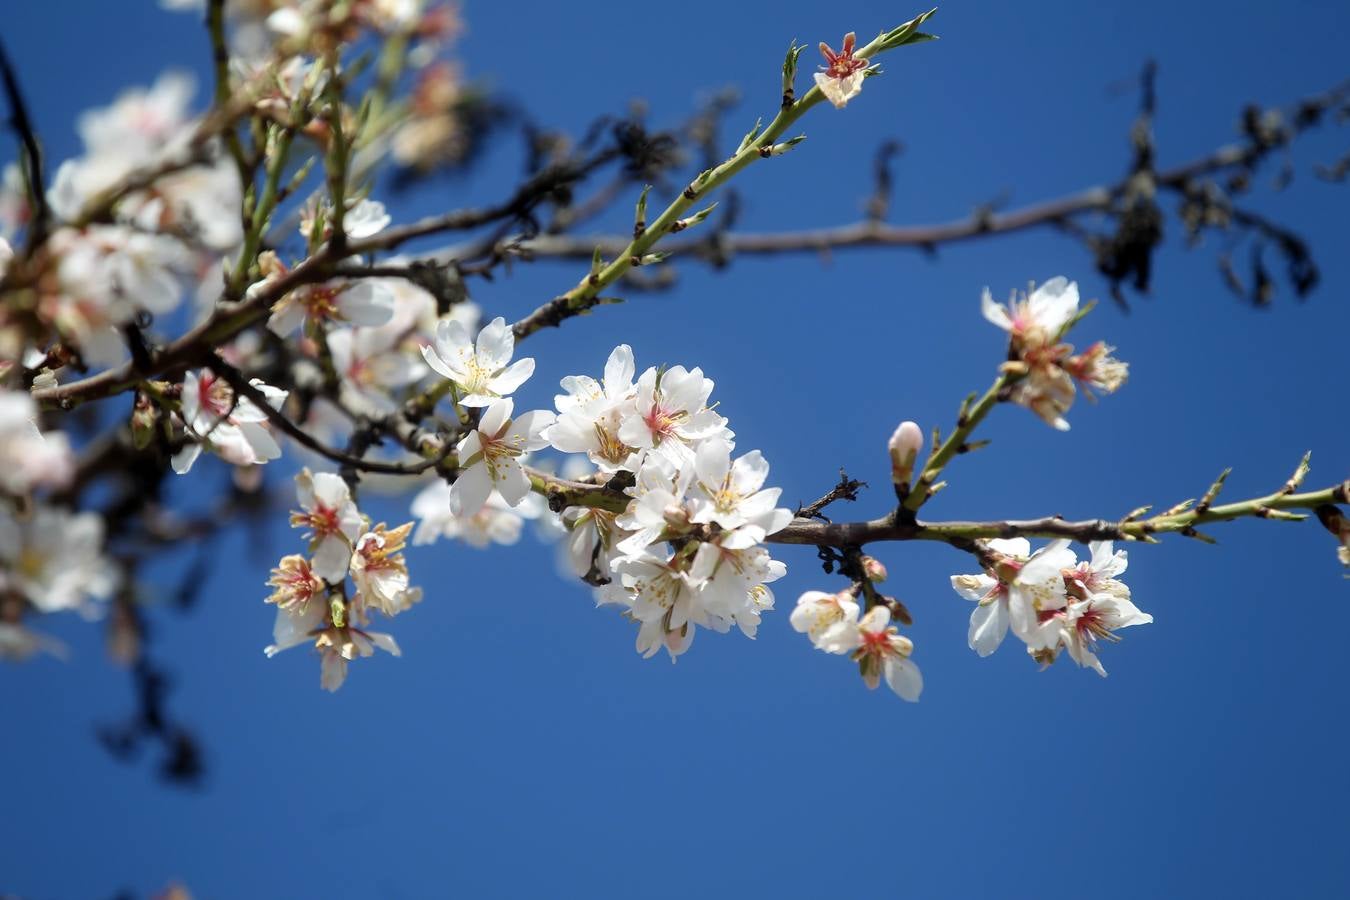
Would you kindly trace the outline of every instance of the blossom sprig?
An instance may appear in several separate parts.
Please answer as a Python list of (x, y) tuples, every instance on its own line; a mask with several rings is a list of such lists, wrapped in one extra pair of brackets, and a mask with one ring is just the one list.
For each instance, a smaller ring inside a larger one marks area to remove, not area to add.
[(1012, 378), (1009, 400), (1027, 408), (1058, 430), (1068, 430), (1070, 426), (1064, 415), (1072, 405), (1079, 384), (1084, 385), (1086, 392), (1112, 393), (1123, 385), (1128, 376), (1128, 365), (1110, 355), (1114, 349), (1099, 340), (1082, 353), (1074, 355), (1072, 345), (1063, 342), (1064, 335), (1091, 307), (1080, 309), (1077, 284), (1061, 276), (1053, 278), (1019, 298), (1015, 295), (1007, 305), (995, 304), (987, 288), (982, 295), (982, 310), (985, 318), (1008, 333), (1011, 359), (1002, 366)]
[(1032, 553), (1027, 539), (990, 540), (985, 544), (986, 571), (980, 574), (951, 576), (952, 586), (960, 596), (977, 604), (970, 621), (969, 646), (983, 657), (992, 654), (1010, 631), (1023, 642), (1032, 658), (1048, 667), (1063, 650), (1080, 666), (1094, 669), (1104, 677), (1107, 672), (1094, 652), (1099, 642), (1118, 642), (1118, 629), (1153, 622), (1152, 616), (1140, 611), (1132, 602), (1129, 588), (1117, 578), (1127, 568), (1127, 551), (1115, 551), (1111, 541), (1090, 543), (1090, 560), (1079, 561), (1067, 540), (1057, 540)]
[(311, 643), (321, 654), (321, 687), (335, 692), (344, 682), (350, 660), (371, 656), (377, 647), (397, 657), (402, 652), (392, 635), (367, 629), (373, 612), (392, 619), (421, 600), (422, 591), (411, 585), (403, 550), (414, 523), (410, 522), (392, 529), (384, 523), (373, 525), (358, 509), (347, 484), (337, 475), (305, 469), (296, 477), (297, 497), (302, 509), (292, 515), (292, 527), (308, 528), (308, 555), (291, 554), (281, 559), (268, 581), (274, 592), (265, 600), (277, 607), (272, 644), (264, 649), (268, 657), (300, 644)]
[[(896, 695), (907, 701), (917, 702), (923, 689), (922, 674), (912, 659), (913, 642), (891, 624), (892, 610), (888, 604), (875, 601), (866, 580), (854, 583), (850, 588), (834, 594), (818, 591), (807, 591), (800, 596), (790, 619), (793, 629), (807, 635), (816, 648), (830, 654), (847, 655), (858, 663), (861, 676), (869, 689), (877, 688), (883, 678)], [(867, 612), (858, 601), (860, 592), (866, 594)]]
[(620, 606), (639, 626), (637, 649), (647, 657), (664, 647), (673, 659), (688, 649), (698, 627), (727, 632), (733, 624), (749, 637), (756, 635), (762, 613), (774, 607), (770, 584), (787, 572), (760, 544), (791, 521), (792, 512), (776, 506), (781, 490), (763, 487), (770, 467), (757, 450), (732, 460), (733, 445), (726, 419), (707, 405), (714, 385), (698, 368), (650, 368), (635, 380), (635, 360), (629, 345), (618, 345), (608, 358), (603, 381), (572, 375), (560, 382), (565, 392), (554, 399), (560, 416), (542, 434), (555, 449), (584, 456), (604, 474), (632, 473), (623, 509), (560, 509), (570, 533), (567, 544), (570, 564), (579, 577), (601, 587), (600, 602)]

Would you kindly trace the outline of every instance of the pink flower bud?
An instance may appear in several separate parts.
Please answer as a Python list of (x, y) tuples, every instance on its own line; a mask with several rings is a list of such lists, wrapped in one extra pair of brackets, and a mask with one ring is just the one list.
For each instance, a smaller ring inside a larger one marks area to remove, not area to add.
[(880, 561), (873, 557), (864, 555), (862, 559), (862, 566), (865, 577), (870, 581), (874, 583), (884, 582), (887, 577), (887, 571), (885, 567)]
[(915, 461), (919, 452), (924, 447), (924, 435), (918, 424), (912, 421), (904, 421), (897, 428), (890, 439), (888, 447), (892, 463), (892, 477), (895, 484), (907, 484), (911, 478)]

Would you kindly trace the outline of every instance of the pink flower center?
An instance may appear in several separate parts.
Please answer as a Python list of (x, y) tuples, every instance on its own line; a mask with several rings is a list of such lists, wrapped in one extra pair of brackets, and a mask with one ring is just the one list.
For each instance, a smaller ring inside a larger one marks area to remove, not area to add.
[(200, 407), (215, 417), (219, 418), (224, 417), (233, 411), (234, 401), (233, 391), (228, 384), (209, 372), (203, 372), (198, 381), (198, 396)]

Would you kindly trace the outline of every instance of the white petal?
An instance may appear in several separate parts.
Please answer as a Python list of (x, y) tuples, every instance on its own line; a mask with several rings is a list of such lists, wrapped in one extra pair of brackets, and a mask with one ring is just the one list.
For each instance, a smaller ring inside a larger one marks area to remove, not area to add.
[(884, 666), (884, 676), (891, 689), (904, 700), (917, 703), (923, 688), (923, 680), (918, 666), (907, 658), (887, 657)]
[(999, 646), (1009, 630), (1009, 616), (1008, 603), (1004, 600), (999, 600), (989, 604), (977, 605), (971, 614), (968, 638), (969, 647), (982, 657), (990, 656)]
[(489, 380), (488, 385), (489, 389), (499, 395), (504, 396), (514, 392), (533, 374), (535, 367), (535, 360), (531, 358), (524, 358), (504, 369)]
[(503, 369), (509, 362), (513, 354), (514, 344), (514, 334), (502, 316), (494, 319), (479, 332), (476, 344), (476, 354), (480, 365), (489, 370)]
[(482, 509), (493, 489), (493, 483), (484, 461), (464, 469), (451, 487), (451, 508), (457, 516), (464, 517), (472, 516)]

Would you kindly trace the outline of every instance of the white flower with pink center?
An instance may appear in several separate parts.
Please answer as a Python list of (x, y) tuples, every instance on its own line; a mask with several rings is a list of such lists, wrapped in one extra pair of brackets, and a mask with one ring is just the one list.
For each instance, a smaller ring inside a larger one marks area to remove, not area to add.
[(995, 303), (987, 287), (982, 294), (982, 311), (987, 320), (1008, 332), (1014, 345), (1022, 352), (1055, 345), (1065, 328), (1077, 313), (1079, 301), (1077, 284), (1059, 276), (1047, 281), (1019, 300), (1016, 296), (1005, 306)]
[(730, 440), (735, 436), (726, 426), (727, 420), (705, 405), (714, 387), (714, 382), (704, 377), (701, 369), (687, 370), (680, 365), (663, 371), (651, 367), (639, 378), (634, 408), (620, 426), (618, 436), (623, 443), (636, 449), (651, 449), (669, 459), (679, 467), (693, 462), (695, 442), (714, 437)]
[(731, 442), (715, 437), (702, 441), (695, 452), (690, 521), (697, 524), (716, 524), (728, 531), (745, 530), (740, 546), (761, 542), (764, 538), (789, 524), (793, 517), (790, 510), (774, 507), (781, 494), (781, 488), (763, 488), (770, 466), (758, 449), (754, 450), (731, 462)]
[(422, 348), (424, 358), (432, 369), (452, 382), (460, 390), (459, 403), (469, 407), (484, 407), (512, 393), (522, 385), (534, 371), (535, 361), (529, 357), (510, 364), (514, 349), (514, 333), (503, 317), (497, 317), (479, 332), (476, 341), (472, 339), (463, 323), (451, 318), (443, 319), (437, 324), (435, 345)]
[[(387, 323), (393, 316), (395, 299), (392, 291), (382, 280), (366, 279), (358, 281), (332, 281), (320, 284), (301, 286), (289, 292), (274, 304), (266, 327), (279, 337), (287, 337), (306, 321), (318, 324), (337, 323), (374, 327)], [(267, 279), (252, 287), (256, 289), (267, 284)], [(279, 274), (269, 277), (279, 277), (285, 271), (283, 266)]]
[(306, 528), (314, 573), (330, 584), (338, 584), (345, 580), (353, 548), (365, 529), (365, 521), (351, 497), (349, 487), (343, 479), (332, 473), (313, 473), (307, 468), (296, 476), (297, 498), (302, 509), (291, 514), (291, 527)]
[(906, 701), (917, 702), (924, 687), (919, 667), (910, 659), (913, 649), (913, 643), (890, 624), (890, 611), (886, 606), (877, 605), (867, 612), (860, 621), (829, 631), (820, 647), (831, 653), (850, 653), (853, 659), (859, 663), (862, 676), (869, 690), (878, 687), (883, 676), (891, 690)]
[(828, 44), (821, 42), (819, 48), (828, 65), (814, 75), (814, 80), (823, 95), (837, 108), (844, 108), (851, 99), (860, 93), (869, 63), (869, 59), (855, 56), (856, 34), (851, 32), (844, 36), (840, 52), (836, 53)]
[(451, 510), (460, 516), (471, 516), (483, 508), (494, 488), (509, 506), (518, 506), (530, 492), (531, 484), (518, 459), (528, 452), (541, 449), (549, 443), (541, 434), (553, 421), (553, 413), (546, 411), (532, 411), (512, 419), (513, 400), (501, 399), (491, 403), (483, 413), (475, 430), (466, 435), (457, 448), (460, 472), (450, 491)]
[[(267, 415), (246, 397), (238, 396), (226, 382), (209, 369), (185, 373), (181, 396), (181, 415), (186, 436), (190, 442), (171, 459), (172, 465), (177, 474), (187, 474), (205, 446), (232, 465), (261, 464), (280, 457), (282, 451), (266, 425)], [(263, 394), (274, 409), (280, 408), (288, 393), (268, 385), (256, 378), (249, 383)]]
[(1107, 673), (1094, 651), (1099, 641), (1117, 642), (1121, 639), (1115, 632), (1122, 628), (1153, 622), (1153, 617), (1141, 611), (1127, 598), (1103, 593), (1070, 603), (1064, 611), (1055, 617), (1063, 647), (1080, 667), (1091, 668), (1104, 678)]
[[(1001, 644), (1009, 629), (1010, 617), (1008, 584), (986, 573), (951, 576), (952, 587), (960, 596), (977, 604), (970, 617), (968, 645), (982, 657), (991, 655)], [(1020, 566), (1030, 557), (1030, 543), (1024, 538), (988, 540), (988, 547), (1003, 558), (1008, 566)]]
[(618, 433), (626, 417), (631, 416), (636, 390), (634, 385), (635, 363), (631, 348), (625, 344), (614, 348), (607, 361), (602, 382), (586, 376), (568, 376), (560, 382), (566, 393), (554, 397), (559, 416), (546, 434), (553, 447), (565, 453), (585, 453), (588, 459), (602, 471), (607, 473), (620, 470), (637, 471), (645, 454), (624, 443)]

